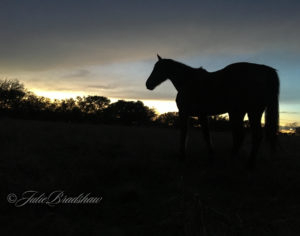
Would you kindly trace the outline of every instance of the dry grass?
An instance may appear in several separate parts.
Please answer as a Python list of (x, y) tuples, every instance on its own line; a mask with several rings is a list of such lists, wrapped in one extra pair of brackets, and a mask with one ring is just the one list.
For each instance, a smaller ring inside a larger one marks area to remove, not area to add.
[[(228, 160), (232, 137), (227, 133), (213, 133), (217, 159), (214, 167), (208, 166), (207, 155), (200, 135), (196, 130), (192, 131), (188, 152), (189, 160), (185, 165), (177, 161), (178, 149), (178, 130), (154, 128), (111, 126), (27, 121), (3, 119), (0, 123), (1, 132), (0, 139), (1, 217), (3, 224), (0, 229), (0, 235), (54, 235), (171, 235), (300, 235), (300, 137), (280, 137), (281, 147), (276, 157), (269, 158), (265, 149), (261, 150), (257, 169), (253, 172), (246, 172), (243, 167), (249, 147), (248, 139), (235, 165), (229, 165)], [(17, 208), (5, 200), (8, 193), (15, 193), (19, 196), (26, 190), (35, 190), (41, 192), (50, 193), (55, 190), (62, 190), (71, 197), (84, 193), (103, 197), (102, 203), (95, 205), (58, 205), (54, 207), (32, 204)]]

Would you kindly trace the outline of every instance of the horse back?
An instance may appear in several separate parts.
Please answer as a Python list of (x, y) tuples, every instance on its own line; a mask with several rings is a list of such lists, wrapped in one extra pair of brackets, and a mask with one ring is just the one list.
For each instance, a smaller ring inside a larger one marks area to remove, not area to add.
[(244, 110), (255, 109), (260, 106), (264, 107), (267, 102), (269, 89), (275, 87), (278, 82), (276, 70), (268, 66), (251, 63), (240, 62), (229, 65), (219, 71), (203, 73), (186, 84), (178, 94), (176, 100), (178, 108), (192, 111), (202, 111), (211, 114), (218, 114), (228, 112), (234, 110)]

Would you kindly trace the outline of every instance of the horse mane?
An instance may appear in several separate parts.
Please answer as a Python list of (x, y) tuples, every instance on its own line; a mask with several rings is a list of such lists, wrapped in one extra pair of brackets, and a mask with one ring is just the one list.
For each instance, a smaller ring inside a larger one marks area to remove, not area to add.
[(177, 68), (192, 70), (196, 72), (196, 73), (205, 74), (209, 73), (208, 71), (201, 66), (202, 67), (196, 68), (192, 67), (180, 62), (176, 61), (172, 59), (163, 59), (170, 63), (174, 65), (175, 64)]
[[(184, 73), (184, 74), (189, 73), (189, 76), (185, 77), (185, 80), (199, 80), (200, 77), (202, 79), (200, 80), (209, 79), (210, 79), (210, 72), (209, 72), (205, 69), (202, 67), (195, 68), (187, 65), (183, 63), (176, 61), (172, 59), (164, 59), (170, 69), (176, 67), (180, 72), (177, 71), (177, 74)], [(182, 75), (181, 77), (183, 77)]]
[(201, 66), (202, 67), (197, 68), (197, 72), (203, 74), (210, 73), (208, 71)]
[(162, 59), (168, 62), (174, 64), (172, 65), (176, 64), (177, 67), (180, 67), (186, 69), (195, 69), (183, 63), (176, 61), (172, 59)]
[(198, 79), (201, 78), (201, 80), (208, 79), (210, 78), (210, 72), (209, 72), (205, 69), (202, 67), (200, 67), (196, 69), (196, 74), (197, 74), (196, 76)]
[(202, 72), (207, 72), (206, 68), (205, 70), (202, 66), (196, 69), (199, 71)]

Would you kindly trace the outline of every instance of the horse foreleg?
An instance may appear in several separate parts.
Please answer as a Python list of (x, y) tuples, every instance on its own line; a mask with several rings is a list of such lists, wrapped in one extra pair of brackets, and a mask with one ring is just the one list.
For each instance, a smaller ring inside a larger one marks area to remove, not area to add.
[(262, 139), (262, 134), (261, 119), (262, 113), (257, 113), (251, 114), (248, 113), (250, 123), (252, 132), (252, 145), (251, 149), (250, 158), (248, 162), (247, 167), (249, 169), (254, 169), (256, 164), (256, 159), (258, 152)]
[(188, 139), (187, 130), (188, 132), (188, 116), (184, 114), (179, 114), (180, 118), (180, 160), (185, 160), (186, 155), (186, 151)]
[(213, 161), (214, 157), (214, 153), (212, 144), (210, 132), (209, 133), (208, 117), (206, 116), (200, 116), (198, 117), (201, 125), (203, 136), (203, 137), (208, 149), (208, 153), (211, 161)]

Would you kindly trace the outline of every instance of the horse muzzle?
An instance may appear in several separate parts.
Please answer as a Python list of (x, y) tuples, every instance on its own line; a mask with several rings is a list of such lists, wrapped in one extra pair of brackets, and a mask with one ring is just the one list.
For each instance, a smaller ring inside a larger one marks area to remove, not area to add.
[(151, 86), (147, 81), (146, 83), (146, 88), (149, 90), (153, 90), (154, 88), (154, 86)]

